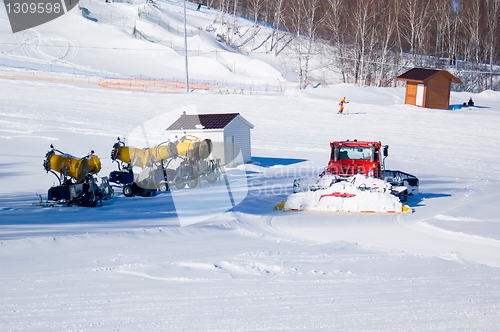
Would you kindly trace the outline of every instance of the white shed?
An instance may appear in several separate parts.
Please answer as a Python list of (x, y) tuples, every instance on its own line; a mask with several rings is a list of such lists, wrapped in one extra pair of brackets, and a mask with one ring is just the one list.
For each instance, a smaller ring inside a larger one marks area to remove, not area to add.
[(203, 139), (211, 139), (213, 144), (212, 158), (217, 159), (221, 159), (221, 164), (226, 165), (235, 166), (233, 162), (240, 152), (243, 158), (244, 163), (251, 162), (251, 137), (250, 130), (255, 127), (238, 113), (229, 113), (225, 114), (200, 114), (192, 115), (184, 114), (176, 121), (166, 129), (170, 134), (171, 139), (180, 138), (186, 135), (191, 135)]

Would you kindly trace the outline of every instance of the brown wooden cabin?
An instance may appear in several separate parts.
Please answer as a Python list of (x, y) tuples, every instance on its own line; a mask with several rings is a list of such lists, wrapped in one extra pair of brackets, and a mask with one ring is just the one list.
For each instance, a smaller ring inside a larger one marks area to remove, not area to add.
[(441, 70), (424, 68), (414, 68), (397, 77), (397, 80), (406, 81), (406, 92), (405, 103), (422, 107), (438, 109), (449, 109), (449, 104), (451, 87), (451, 83), (462, 83), (460, 80), (445, 70)]

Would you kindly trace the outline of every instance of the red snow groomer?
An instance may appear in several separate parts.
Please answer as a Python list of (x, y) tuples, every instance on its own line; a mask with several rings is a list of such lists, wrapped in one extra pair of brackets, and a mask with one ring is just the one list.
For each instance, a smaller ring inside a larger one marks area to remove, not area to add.
[(384, 160), (388, 155), (388, 146), (377, 142), (367, 141), (330, 141), (331, 153), (328, 164), (318, 178), (308, 178), (296, 179), (293, 184), (293, 194), (285, 201), (274, 207), (278, 210), (293, 211), (351, 212), (401, 213), (412, 210), (400, 203), (407, 200), (408, 196), (418, 194), (419, 182), (418, 177), (399, 171), (385, 170)]
[(331, 151), (331, 156), (328, 165), (320, 175), (321, 178), (325, 175), (335, 175), (347, 178), (358, 174), (362, 174), (372, 178), (381, 179), (392, 185), (393, 189), (392, 193), (403, 201), (406, 201), (408, 196), (418, 194), (419, 182), (418, 178), (410, 174), (400, 171), (386, 170), (384, 161), (388, 154), (389, 146), (380, 144), (382, 142), (347, 140), (345, 141), (330, 141)]

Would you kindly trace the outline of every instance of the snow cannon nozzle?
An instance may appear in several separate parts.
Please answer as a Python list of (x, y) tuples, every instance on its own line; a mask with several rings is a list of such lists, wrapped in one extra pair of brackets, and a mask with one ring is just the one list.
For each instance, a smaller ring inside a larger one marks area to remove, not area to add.
[(205, 159), (211, 154), (213, 147), (212, 141), (210, 139), (206, 139), (199, 143), (198, 149), (195, 150), (195, 158), (196, 156), (198, 160), (203, 160)]

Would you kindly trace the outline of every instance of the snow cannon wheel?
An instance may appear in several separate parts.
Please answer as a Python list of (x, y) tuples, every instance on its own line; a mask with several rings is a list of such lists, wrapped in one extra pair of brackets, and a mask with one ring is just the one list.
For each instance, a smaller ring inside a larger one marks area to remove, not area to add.
[(175, 186), (177, 189), (184, 189), (186, 187), (186, 183), (184, 182), (178, 182), (180, 183), (176, 183)]
[(212, 173), (210, 173), (206, 178), (207, 182), (211, 183), (211, 184), (215, 183), (218, 179), (218, 176), (216, 174)]
[(123, 193), (125, 197), (132, 197), (134, 196), (134, 192), (131, 184), (126, 184), (123, 188)]
[(196, 188), (198, 185), (198, 179), (196, 178), (191, 178), (187, 180), (187, 184), (189, 188)]

